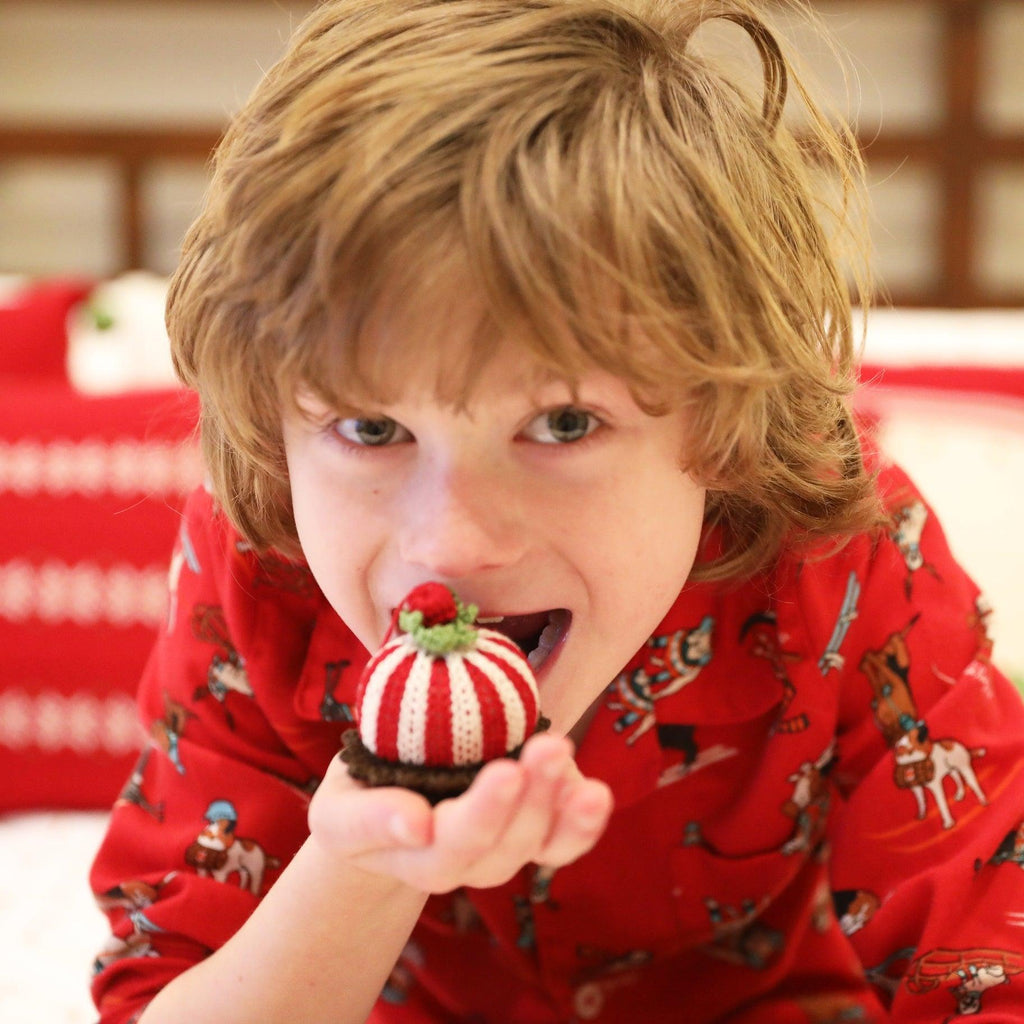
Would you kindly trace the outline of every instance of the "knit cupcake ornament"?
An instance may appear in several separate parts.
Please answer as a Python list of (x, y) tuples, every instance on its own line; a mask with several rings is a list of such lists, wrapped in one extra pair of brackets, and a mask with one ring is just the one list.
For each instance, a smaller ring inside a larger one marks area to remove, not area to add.
[(392, 626), (398, 631), (368, 662), (357, 689), (355, 713), (357, 728), (344, 733), (342, 755), (352, 776), (373, 785), (402, 785), (422, 793), (434, 802), (465, 790), (485, 762), (505, 756), (516, 757), (527, 737), (549, 725), (540, 713), (538, 688), (531, 668), (521, 649), (501, 632), (476, 625), (477, 607), (462, 604), (450, 589), (436, 582), (417, 586), (401, 604)]

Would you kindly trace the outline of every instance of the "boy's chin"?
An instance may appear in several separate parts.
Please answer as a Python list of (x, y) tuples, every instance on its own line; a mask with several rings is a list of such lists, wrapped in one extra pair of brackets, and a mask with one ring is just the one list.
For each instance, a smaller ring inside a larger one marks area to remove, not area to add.
[[(573, 716), (573, 722), (561, 732), (570, 738), (578, 748), (588, 731), (594, 717), (597, 713), (602, 703), (604, 696), (603, 689), (587, 708), (581, 714)], [(553, 722), (552, 729), (557, 727)]]
[(568, 736), (578, 746), (588, 730), (594, 717), (604, 701), (607, 687), (602, 685), (594, 692), (581, 692), (579, 679), (555, 674), (547, 679), (542, 671), (538, 678), (541, 711), (550, 722), (550, 731), (555, 734)]

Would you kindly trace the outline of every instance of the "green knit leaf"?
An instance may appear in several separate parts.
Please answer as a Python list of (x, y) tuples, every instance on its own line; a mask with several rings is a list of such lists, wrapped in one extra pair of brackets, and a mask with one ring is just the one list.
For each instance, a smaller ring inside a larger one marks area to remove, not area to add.
[(415, 645), (424, 652), (436, 656), (444, 656), (452, 652), (473, 649), (476, 645), (479, 629), (474, 625), (478, 609), (475, 605), (465, 606), (456, 598), (458, 610), (457, 618), (453, 621), (427, 627), (423, 625), (423, 613), (418, 610), (404, 610), (399, 613), (398, 624), (400, 629), (411, 636)]

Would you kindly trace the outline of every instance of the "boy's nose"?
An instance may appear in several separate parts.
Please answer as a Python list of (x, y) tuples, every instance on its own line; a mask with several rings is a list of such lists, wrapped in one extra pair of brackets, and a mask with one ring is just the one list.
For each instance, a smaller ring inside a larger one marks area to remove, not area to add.
[(516, 525), (516, 501), (494, 472), (470, 468), (447, 468), (424, 473), (406, 496), (406, 507), (399, 538), (400, 555), (406, 563), (425, 569), (432, 575), (453, 580), (514, 563), (523, 551), (526, 541), (524, 531)]

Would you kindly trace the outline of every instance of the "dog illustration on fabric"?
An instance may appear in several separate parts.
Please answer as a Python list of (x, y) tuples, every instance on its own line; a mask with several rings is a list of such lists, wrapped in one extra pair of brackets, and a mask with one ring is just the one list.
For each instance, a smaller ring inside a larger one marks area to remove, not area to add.
[(785, 947), (784, 933), (765, 924), (756, 917), (756, 909), (748, 905), (737, 912), (731, 908), (725, 912), (711, 899), (705, 899), (715, 936), (713, 941), (699, 947), (706, 954), (734, 965), (754, 970), (763, 970), (768, 968)]
[(837, 761), (834, 741), (813, 762), (805, 761), (786, 779), (793, 787), (790, 797), (782, 804), (782, 812), (794, 820), (794, 831), (792, 836), (781, 848), (783, 853), (788, 855), (810, 850), (820, 837), (827, 819), (831, 798), (829, 775)]
[(158, 956), (158, 952), (151, 946), (151, 936), (165, 931), (147, 917), (145, 912), (155, 901), (162, 886), (174, 876), (173, 872), (155, 886), (140, 880), (125, 881), (99, 895), (96, 902), (103, 912), (121, 908), (125, 913), (125, 918), (131, 925), (131, 932), (124, 936), (113, 934), (98, 954), (93, 966), (94, 973), (98, 973), (114, 961), (127, 957)]
[(931, 793), (939, 810), (944, 830), (955, 826), (944, 790), (944, 781), (948, 776), (955, 784), (954, 800), (961, 801), (965, 795), (965, 786), (971, 790), (983, 806), (987, 801), (972, 766), (973, 758), (984, 756), (985, 748), (968, 749), (964, 744), (952, 738), (930, 739), (927, 726), (922, 722), (899, 739), (893, 749), (896, 764), (895, 779), (897, 787), (910, 789), (916, 800), (919, 820), (926, 815), (926, 791)]
[(920, 617), (916, 614), (902, 631), (891, 634), (881, 648), (864, 652), (859, 669), (868, 679), (873, 693), (871, 705), (875, 721), (894, 757), (894, 783), (898, 788), (910, 790), (916, 800), (918, 820), (926, 817), (926, 794), (930, 793), (934, 799), (944, 830), (955, 826), (945, 791), (945, 779), (950, 779), (954, 785), (953, 799), (960, 802), (969, 788), (983, 806), (987, 801), (973, 767), (973, 759), (984, 756), (985, 748), (970, 749), (953, 737), (932, 739), (928, 726), (918, 713), (910, 685), (911, 657), (907, 641), (911, 630)]
[(221, 652), (213, 656), (208, 669), (206, 685), (197, 687), (193, 694), (193, 700), (197, 701), (211, 694), (224, 709), (224, 715), (229, 728), (234, 729), (234, 719), (226, 700), (230, 694), (237, 694), (247, 698), (254, 696), (245, 668), (244, 660), (231, 642), (223, 610), (218, 606), (198, 605), (193, 608), (191, 624), (192, 633), (199, 640), (210, 643), (220, 648)]
[(164, 715), (161, 719), (154, 719), (150, 725), (150, 735), (154, 742), (168, 757), (179, 774), (183, 775), (187, 772), (180, 753), (180, 740), (184, 735), (189, 720), (196, 718), (196, 714), (179, 701), (174, 700), (165, 689), (163, 695)]
[(921, 541), (929, 516), (927, 507), (919, 498), (898, 507), (891, 512), (892, 526), (890, 536), (902, 555), (908, 571), (905, 581), (905, 591), (907, 599), (911, 598), (914, 574), (923, 568), (938, 578), (935, 568), (925, 560), (921, 545)]
[(872, 691), (871, 706), (875, 722), (889, 747), (893, 747), (897, 741), (917, 723), (918, 715), (910, 684), (911, 659), (907, 642), (910, 632), (921, 616), (915, 614), (903, 629), (890, 635), (880, 649), (864, 651), (859, 667), (870, 683)]
[(712, 658), (713, 617), (707, 615), (695, 629), (681, 630), (665, 636), (654, 636), (646, 642), (644, 663), (634, 671), (621, 673), (610, 688), (612, 697), (608, 705), (611, 709), (624, 712), (613, 726), (619, 732), (628, 732), (626, 743), (632, 745), (656, 724), (655, 706), (657, 702), (678, 692), (695, 679)]
[(239, 816), (231, 800), (217, 799), (210, 803), (205, 814), (206, 825), (184, 853), (185, 862), (201, 876), (214, 878), (218, 882), (226, 882), (231, 874), (238, 873), (239, 887), (250, 891), (256, 896), (260, 895), (266, 871), (280, 866), (279, 859), (267, 854), (258, 842), (234, 834)]
[(769, 905), (770, 901), (769, 897), (761, 896), (756, 900), (751, 897), (741, 899), (738, 905), (722, 904), (715, 897), (705, 896), (703, 901), (713, 933), (713, 942), (732, 947), (731, 938), (745, 931)]
[(832, 897), (833, 908), (841, 930), (845, 936), (851, 936), (868, 925), (881, 905), (878, 895), (872, 891), (859, 889), (834, 890)]
[(150, 815), (161, 823), (164, 819), (165, 804), (162, 800), (154, 804), (149, 800), (144, 791), (145, 774), (153, 748), (148, 745), (143, 748), (128, 780), (124, 786), (115, 802), (113, 807), (124, 806), (136, 806)]

